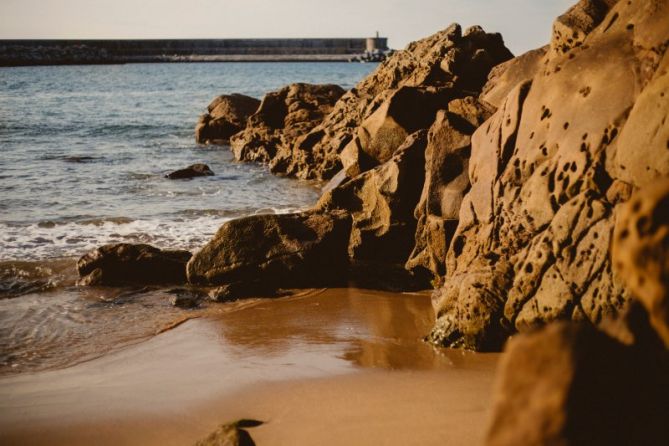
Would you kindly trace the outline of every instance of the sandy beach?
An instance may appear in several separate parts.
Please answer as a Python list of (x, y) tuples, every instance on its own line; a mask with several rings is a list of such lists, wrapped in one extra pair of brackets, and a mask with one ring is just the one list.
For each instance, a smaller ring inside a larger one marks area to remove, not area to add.
[(485, 355), (452, 350), (436, 350), (421, 340), (431, 324), (429, 295), (384, 293), (352, 289), (316, 290), (281, 299), (245, 301), (232, 310), (211, 312), (149, 339), (93, 360), (62, 369), (2, 377), (0, 381), (0, 439), (3, 444), (146, 444), (176, 445), (191, 444), (216, 429), (219, 424), (242, 418), (258, 419), (266, 423), (250, 431), (257, 444), (435, 444), (466, 445), (481, 444), (485, 430), (493, 374), (499, 355)]

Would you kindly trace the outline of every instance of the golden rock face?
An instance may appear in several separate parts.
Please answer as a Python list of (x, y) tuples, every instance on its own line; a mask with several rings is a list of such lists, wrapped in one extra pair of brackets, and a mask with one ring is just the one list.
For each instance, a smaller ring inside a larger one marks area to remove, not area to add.
[(634, 296), (638, 298), (649, 312), (651, 324), (669, 348), (669, 177), (637, 192), (622, 209), (615, 227), (612, 245), (612, 258), (614, 267)]

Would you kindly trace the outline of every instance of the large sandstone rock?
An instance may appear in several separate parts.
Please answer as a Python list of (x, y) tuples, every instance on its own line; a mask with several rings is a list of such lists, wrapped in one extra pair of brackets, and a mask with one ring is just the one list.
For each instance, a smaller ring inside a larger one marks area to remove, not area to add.
[(407, 269), (429, 278), (433, 285), (440, 285), (445, 273), (445, 261), (447, 249), (458, 222), (459, 211), (464, 195), (469, 188), (468, 166), (471, 149), (471, 135), (478, 126), (490, 116), (489, 110), (472, 96), (451, 101), (448, 105), (448, 110), (439, 111), (429, 131), (425, 159), (425, 179), (420, 197), (415, 210), (415, 217), (418, 222), (413, 251), (406, 265)]
[(553, 27), (550, 51), (556, 55), (560, 55), (568, 52), (572, 49), (583, 45), (585, 39), (592, 30), (603, 21), (612, 6), (616, 4), (619, 0), (581, 0), (566, 12), (555, 20)]
[(420, 87), (402, 87), (394, 91), (388, 92), (388, 96), (374, 112), (362, 121), (356, 131), (356, 135), (343, 150), (341, 156), (343, 167), (349, 177), (353, 177), (369, 169), (387, 161), (410, 134), (419, 130), (429, 128), (438, 110), (445, 107), (453, 97), (453, 91), (449, 89), (426, 88)]
[(669, 349), (669, 177), (639, 191), (624, 207), (616, 223), (612, 247), (612, 257), (615, 268), (626, 282), (634, 296), (640, 300), (649, 313), (652, 325)]
[(292, 161), (292, 146), (302, 140), (332, 109), (337, 100), (344, 94), (344, 90), (336, 85), (317, 85), (297, 83), (267, 94), (256, 111), (248, 120), (248, 124), (244, 131), (231, 138), (231, 147), (237, 160), (268, 163), (274, 173), (283, 173)]
[(427, 133), (423, 130), (409, 136), (395, 152), (393, 156), (381, 165), (365, 172), (325, 193), (318, 202), (317, 208), (327, 210), (338, 209), (350, 212), (352, 219), (352, 228), (348, 246), (349, 257), (355, 264), (369, 268), (383, 269), (391, 265), (401, 270), (413, 247), (416, 222), (413, 210), (421, 192), (424, 173), (424, 156)]
[(247, 120), (258, 108), (260, 101), (251, 97), (239, 94), (233, 94), (229, 95), (222, 95), (213, 100), (208, 107), (208, 112), (201, 116), (195, 128), (195, 138), (197, 143), (214, 143), (225, 144), (229, 143), (230, 137), (244, 129), (246, 126)]
[(478, 92), (484, 84), (489, 71), (496, 65), (513, 57), (498, 34), (488, 34), (478, 27), (473, 27), (462, 33), (460, 26), (456, 24), (425, 39), (410, 44), (406, 49), (395, 53), (380, 65), (375, 71), (342, 97), (334, 107), (331, 113), (304, 138), (295, 143), (291, 163), (286, 170), (287, 174), (295, 177), (329, 179), (343, 167), (339, 156), (348, 146), (346, 158), (361, 152), (370, 155), (371, 162), (365, 165), (363, 156), (362, 171), (386, 161), (407, 135), (421, 128), (429, 127), (437, 110), (447, 108), (448, 100)]
[(191, 257), (191, 252), (180, 250), (162, 250), (146, 244), (122, 244), (105, 245), (86, 254), (79, 259), (77, 266), (80, 277), (79, 285), (95, 285), (112, 286), (158, 284), (180, 284), (186, 282), (186, 264)]
[[(578, 29), (590, 31), (569, 49), (555, 35), (552, 47), (541, 62), (525, 61), (539, 71), (529, 79), (524, 68), (504, 81), (508, 85), (514, 77), (517, 81), (494, 115), (473, 134), (469, 172), (471, 187), (461, 203), (458, 225), (447, 253), (445, 287), (433, 296), (438, 319), (433, 338), (440, 344), (478, 348), (498, 345), (507, 334), (528, 329), (556, 319), (584, 319), (598, 326), (609, 316), (615, 316), (630, 297), (612, 267), (608, 256), (612, 230), (621, 203), (629, 199), (632, 189), (668, 174), (665, 115), (669, 109), (669, 94), (664, 94), (668, 77), (666, 47), (669, 36), (669, 1), (648, 0), (614, 3), (598, 2), (599, 7), (611, 7), (606, 16)], [(587, 6), (585, 1), (567, 15)], [(567, 23), (564, 15), (557, 22)]]
[(222, 226), (212, 240), (193, 256), (186, 267), (189, 283), (200, 285), (255, 284), (259, 281), (263, 283), (265, 289), (274, 288), (296, 288), (345, 284), (348, 264), (347, 248), (351, 227), (351, 218), (346, 212), (336, 211), (326, 213), (312, 211), (296, 214), (270, 215), (257, 215), (229, 221)]
[(669, 369), (669, 358), (666, 352), (660, 352), (646, 346), (622, 344), (596, 330), (588, 324), (555, 323), (536, 333), (520, 335), (510, 341), (500, 363), (494, 394), (491, 422), (486, 441), (486, 446), (545, 445), (586, 446), (664, 445), (669, 442), (666, 420), (669, 415), (669, 387), (665, 384)]

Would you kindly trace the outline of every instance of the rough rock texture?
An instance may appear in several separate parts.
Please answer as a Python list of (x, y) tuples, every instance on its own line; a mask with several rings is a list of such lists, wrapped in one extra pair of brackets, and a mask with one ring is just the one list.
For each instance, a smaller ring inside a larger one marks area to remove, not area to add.
[[(612, 230), (620, 204), (628, 199), (633, 189), (669, 173), (666, 117), (669, 112), (668, 78), (669, 57), (665, 52), (669, 38), (669, 2), (665, 0), (619, 1), (596, 23), (578, 29), (592, 29), (580, 44), (567, 51), (555, 36), (551, 47), (563, 49), (546, 53), (542, 62), (529, 64), (540, 69), (529, 81), (524, 70), (496, 113), (473, 134), (469, 173), (471, 187), (460, 207), (458, 226), (447, 253), (445, 286), (432, 296), (438, 319), (432, 338), (437, 343), (482, 349), (499, 348), (507, 335), (559, 319), (586, 320), (598, 326), (607, 316), (614, 316), (630, 297), (612, 269), (608, 254)], [(590, 2), (584, 1), (557, 20), (563, 24), (575, 13), (574, 24)]]
[(206, 438), (197, 442), (194, 446), (255, 446), (255, 443), (248, 432), (244, 429), (256, 427), (264, 423), (260, 421), (243, 419), (232, 423), (220, 425), (217, 430), (213, 432)]
[(666, 421), (669, 416), (669, 387), (665, 384), (669, 369), (669, 358), (666, 352), (659, 352), (647, 346), (624, 345), (599, 332), (590, 324), (554, 323), (536, 333), (520, 335), (510, 341), (500, 364), (494, 396), (491, 422), (487, 437), (486, 446), (597, 445), (607, 446), (642, 445), (666, 445), (669, 441)]
[[(317, 209), (327, 210), (338, 209), (350, 212), (352, 219), (352, 227), (348, 245), (348, 254), (353, 264), (367, 275), (372, 271), (392, 267), (394, 271), (384, 271), (388, 274), (402, 275), (403, 266), (413, 247), (416, 222), (413, 211), (421, 192), (424, 173), (424, 155), (426, 143), (426, 132), (423, 130), (409, 136), (404, 142), (386, 162), (347, 181), (324, 194), (317, 205)], [(405, 281), (405, 287), (412, 288), (419, 285), (411, 286)], [(412, 278), (408, 276), (403, 278), (411, 282)], [(398, 277), (393, 277), (398, 281), (403, 281)], [(392, 280), (386, 277), (386, 281)]]
[(208, 165), (200, 163), (196, 163), (183, 169), (177, 170), (164, 176), (169, 179), (188, 179), (196, 177), (205, 176), (211, 176), (215, 175)]
[(426, 137), (425, 131), (420, 131), (408, 138), (389, 160), (382, 165), (365, 172), (324, 194), (319, 201), (317, 208), (349, 210), (353, 219), (349, 249), (351, 259), (364, 260), (390, 261), (403, 264), (411, 250), (415, 228), (415, 220), (413, 216), (413, 208), (418, 199), (422, 183)]
[(239, 94), (232, 94), (230, 95), (222, 95), (214, 99), (208, 106), (208, 113), (203, 114), (200, 118), (195, 128), (195, 138), (197, 143), (212, 143), (225, 144), (229, 143), (230, 137), (244, 129), (246, 126), (247, 120), (259, 107), (260, 101), (251, 97)]
[(351, 218), (346, 212), (336, 211), (327, 213), (311, 211), (297, 214), (267, 215), (257, 215), (230, 221), (222, 226), (212, 240), (193, 256), (186, 267), (189, 283), (200, 285), (220, 285), (263, 282), (266, 288), (294, 288), (340, 284), (345, 281), (348, 264), (347, 248), (351, 227)]
[(186, 264), (191, 257), (191, 252), (180, 250), (162, 250), (146, 244), (109, 244), (96, 249), (82, 256), (77, 263), (77, 267), (80, 277), (79, 285), (92, 285), (115, 286), (143, 284), (178, 284), (186, 282)]
[(488, 34), (478, 27), (469, 28), (463, 34), (459, 25), (455, 24), (425, 39), (410, 44), (406, 49), (395, 53), (378, 67), (375, 71), (342, 97), (329, 115), (293, 146), (292, 163), (285, 171), (288, 175), (304, 178), (328, 179), (335, 175), (343, 167), (339, 156), (348, 145), (348, 158), (361, 152), (369, 156), (369, 160), (363, 158), (363, 168), (369, 168), (388, 159), (409, 133), (429, 127), (437, 110), (446, 107), (448, 100), (469, 95), (480, 90), (491, 68), (512, 57), (499, 34)]
[(550, 48), (550, 51), (557, 55), (560, 55), (568, 52), (572, 49), (583, 45), (585, 39), (590, 32), (598, 25), (602, 22), (612, 6), (616, 4), (619, 0), (582, 0), (572, 7), (564, 14), (558, 17), (553, 24), (553, 30)]
[(425, 178), (421, 195), (415, 210), (415, 218), (418, 222), (413, 251), (405, 267), (416, 274), (428, 277), (434, 286), (441, 284), (445, 271), (445, 261), (447, 249), (458, 222), (459, 211), (464, 195), (469, 189), (468, 163), (471, 151), (471, 135), (492, 113), (472, 96), (451, 101), (448, 105), (448, 109), (439, 111), (429, 131), (427, 147), (425, 153)]
[(237, 160), (262, 162), (270, 164), (270, 169), (276, 173), (285, 173), (294, 161), (293, 146), (303, 141), (308, 132), (321, 122), (345, 91), (337, 85), (317, 85), (297, 83), (267, 94), (263, 99), (255, 113), (249, 118), (247, 127), (231, 139), (231, 146)]
[(640, 300), (649, 313), (650, 322), (669, 349), (669, 177), (643, 189), (638, 193), (624, 206), (616, 223), (612, 248), (612, 256), (614, 267), (625, 281), (634, 296)]

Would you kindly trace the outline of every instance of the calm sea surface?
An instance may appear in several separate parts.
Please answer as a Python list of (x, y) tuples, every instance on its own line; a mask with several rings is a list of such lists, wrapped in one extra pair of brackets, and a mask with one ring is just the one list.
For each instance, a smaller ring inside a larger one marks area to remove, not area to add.
[[(267, 92), (293, 82), (335, 83), (349, 89), (374, 68), (372, 64), (322, 63), (217, 63), (213, 64), (154, 64), (0, 68), (0, 260), (39, 260), (79, 255), (91, 248), (110, 242), (147, 242), (162, 247), (196, 248), (204, 244), (226, 219), (261, 212), (284, 212), (311, 205), (318, 197), (316, 185), (275, 177), (260, 166), (235, 163), (227, 148), (199, 146), (194, 143), (194, 127), (198, 117), (213, 98), (220, 94), (237, 92), (260, 98)], [(207, 163), (217, 175), (188, 181), (172, 181), (164, 178), (165, 173), (198, 162)]]

